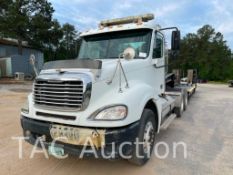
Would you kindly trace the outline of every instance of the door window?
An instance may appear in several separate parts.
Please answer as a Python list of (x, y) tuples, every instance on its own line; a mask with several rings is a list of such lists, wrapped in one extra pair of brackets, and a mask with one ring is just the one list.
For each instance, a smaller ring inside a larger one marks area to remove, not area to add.
[(162, 58), (163, 56), (163, 37), (160, 35), (156, 34), (155, 40), (154, 43), (153, 54), (153, 58)]

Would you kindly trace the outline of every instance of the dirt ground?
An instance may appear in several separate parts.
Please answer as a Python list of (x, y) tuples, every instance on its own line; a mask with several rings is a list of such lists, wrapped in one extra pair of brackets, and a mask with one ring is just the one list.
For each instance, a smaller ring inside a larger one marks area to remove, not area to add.
[[(71, 156), (64, 160), (58, 160), (53, 157), (45, 158), (43, 154), (36, 154), (34, 158), (30, 160), (30, 154), (33, 147), (27, 143), (23, 142), (23, 155), (22, 159), (18, 159), (18, 142), (11, 137), (22, 136), (20, 121), (20, 109), (26, 98), (27, 94), (30, 90), (30, 85), (0, 85), (0, 174), (22, 174), (26, 175), (30, 174), (39, 175), (51, 174), (62, 175), (80, 174), (85, 175), (95, 174), (99, 175), (112, 174), (138, 174), (181, 175), (199, 174), (203, 175), (212, 174), (233, 175), (233, 169), (233, 89), (223, 85), (212, 85), (206, 84), (204, 85), (199, 85), (198, 90), (191, 100), (188, 108), (181, 118), (177, 119), (171, 124), (167, 130), (161, 132), (157, 137), (156, 142), (162, 141), (169, 144), (169, 150), (172, 150), (172, 142), (184, 142), (187, 146), (187, 158), (184, 157), (183, 149), (178, 149), (177, 158), (173, 158), (173, 152), (171, 151), (165, 159), (161, 159), (155, 156), (143, 167), (137, 167), (123, 160), (111, 161), (105, 160), (87, 159), (81, 160)], [(162, 145), (158, 151), (159, 155), (164, 155), (166, 150)]]

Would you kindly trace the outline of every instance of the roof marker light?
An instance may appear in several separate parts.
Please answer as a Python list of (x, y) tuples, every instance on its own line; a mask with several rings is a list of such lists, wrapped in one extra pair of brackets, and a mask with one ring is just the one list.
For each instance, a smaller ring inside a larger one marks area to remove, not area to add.
[(139, 25), (143, 23), (143, 22), (147, 22), (154, 19), (154, 15), (152, 14), (145, 14), (143, 15), (135, 16), (131, 16), (123, 18), (119, 18), (108, 20), (104, 20), (100, 22), (99, 26), (100, 28), (104, 27), (108, 27), (116, 25), (128, 24), (133, 23), (137, 23)]

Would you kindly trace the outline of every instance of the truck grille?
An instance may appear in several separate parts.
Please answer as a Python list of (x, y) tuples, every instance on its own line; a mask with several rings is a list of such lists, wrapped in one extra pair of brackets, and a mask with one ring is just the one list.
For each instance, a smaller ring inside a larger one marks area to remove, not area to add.
[(53, 107), (60, 108), (74, 109), (78, 109), (78, 110), (82, 108), (83, 98), (83, 82), (79, 80), (80, 81), (58, 81), (40, 80), (36, 80), (34, 84), (34, 100), (35, 104), (40, 105)]

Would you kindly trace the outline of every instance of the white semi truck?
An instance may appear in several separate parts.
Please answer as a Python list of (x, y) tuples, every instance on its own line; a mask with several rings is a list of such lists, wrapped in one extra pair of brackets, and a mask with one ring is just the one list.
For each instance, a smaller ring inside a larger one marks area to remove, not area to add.
[[(165, 41), (164, 30), (172, 29), (171, 52), (175, 53), (179, 50), (180, 32), (176, 27), (168, 28), (162, 28), (158, 25), (147, 22), (154, 18), (153, 14), (147, 14), (145, 15), (102, 21), (97, 29), (84, 32), (81, 35), (81, 46), (78, 58), (73, 60), (55, 61), (46, 63), (41, 71), (34, 81), (32, 93), (28, 96), (28, 100), (21, 112), (21, 123), (26, 141), (34, 145), (38, 139), (41, 139), (38, 146), (47, 148), (51, 154), (62, 156), (68, 154), (104, 157), (103, 155), (111, 155), (115, 158), (127, 158), (129, 161), (138, 165), (143, 165), (148, 161), (152, 152), (156, 135), (162, 129), (166, 129), (176, 116), (180, 118), (188, 103), (188, 87), (184, 86), (175, 86), (173, 78), (166, 71), (167, 61), (167, 53)], [(82, 155), (83, 147), (86, 152)]]

